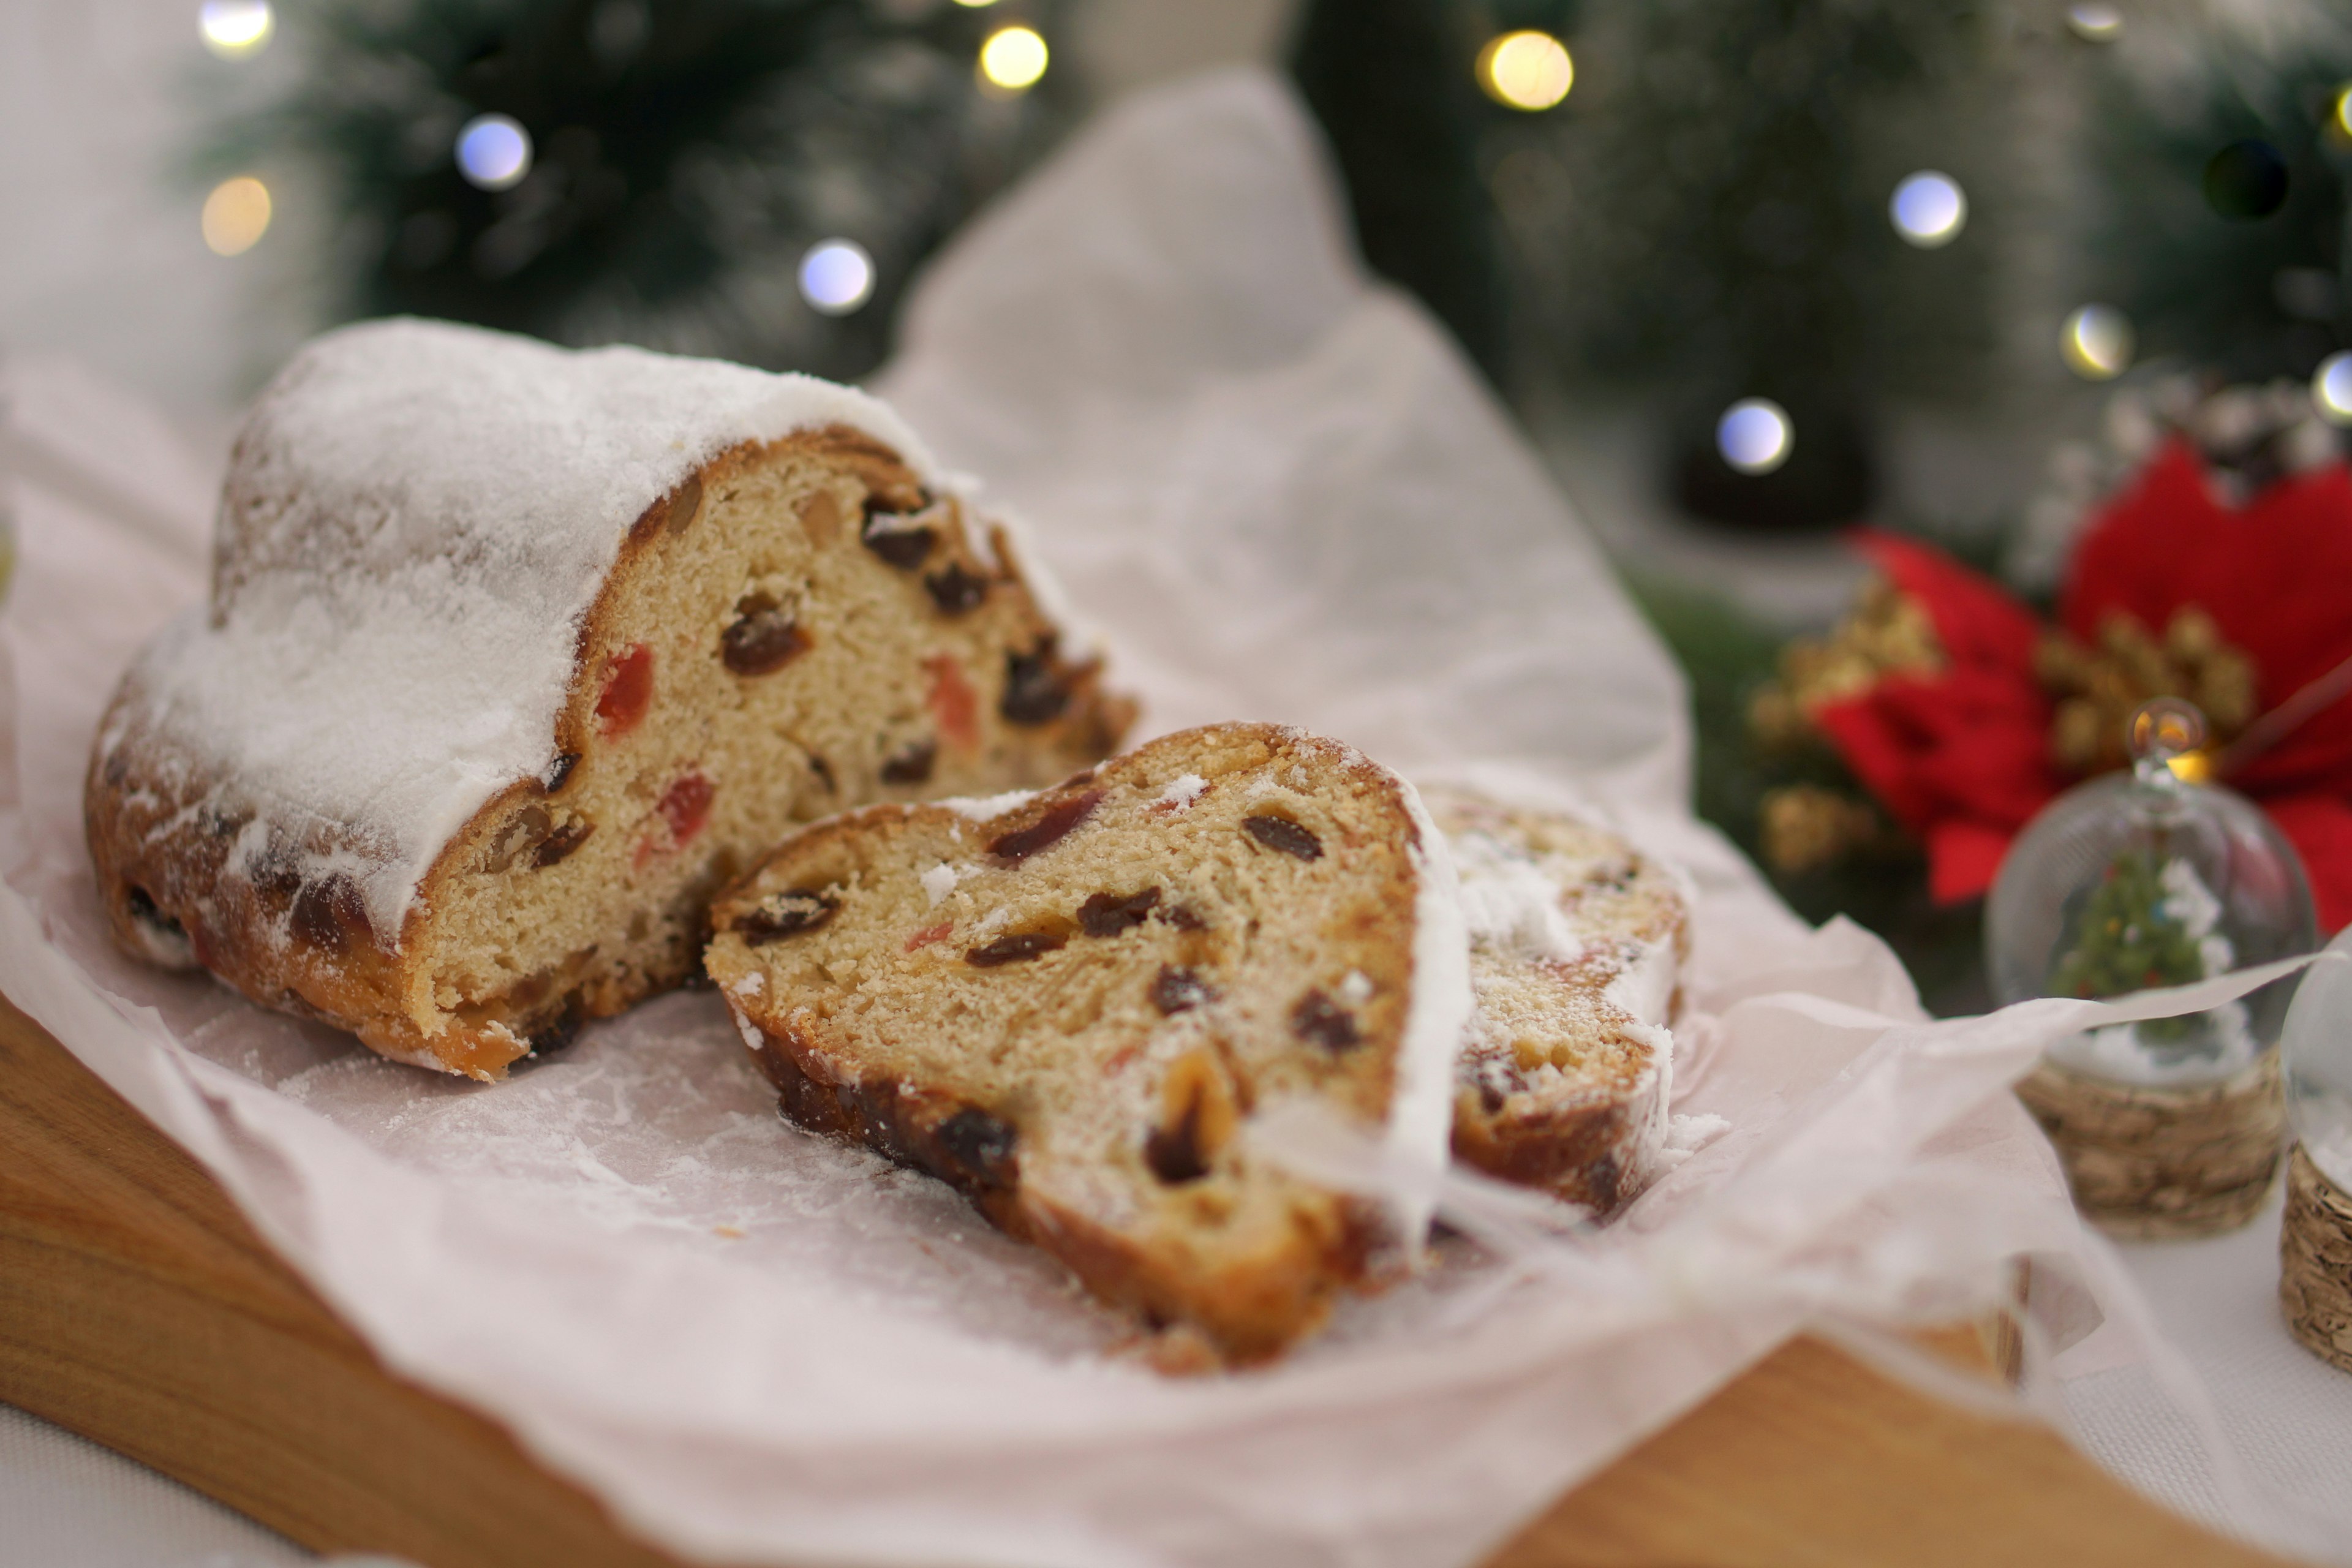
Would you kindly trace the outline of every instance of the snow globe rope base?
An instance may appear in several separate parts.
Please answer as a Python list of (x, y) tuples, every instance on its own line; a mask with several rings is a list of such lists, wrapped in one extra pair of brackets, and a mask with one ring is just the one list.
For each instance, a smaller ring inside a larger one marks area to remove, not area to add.
[(2297, 1144), (2289, 1156), (2286, 1199), (2281, 1236), (2281, 1301), (2291, 1332), (2313, 1353), (2342, 1370), (2352, 1371), (2352, 1195), (2328, 1179)]
[(2111, 1236), (2126, 1238), (2186, 1237), (2221, 1233), (2246, 1224), (2262, 1206), (2278, 1169), (2284, 1116), (2275, 1051), (2226, 1080), (2185, 1086), (2135, 1084), (2080, 1072), (2046, 1059), (2017, 1088), (2018, 1096), (2055, 1144), (2083, 1216)]

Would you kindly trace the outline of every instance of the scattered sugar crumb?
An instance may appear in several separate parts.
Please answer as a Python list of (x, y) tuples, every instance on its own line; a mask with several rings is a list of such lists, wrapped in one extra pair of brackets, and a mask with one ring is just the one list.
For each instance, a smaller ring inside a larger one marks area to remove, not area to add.
[(936, 803), (970, 820), (986, 821), (1013, 809), (1032, 799), (1038, 791), (1014, 790), (991, 796), (965, 796), (946, 798)]
[(969, 873), (969, 868), (940, 863), (923, 872), (919, 879), (927, 897), (929, 908), (936, 908), (952, 890), (960, 879)]
[(713, 1227), (713, 1234), (726, 1239), (742, 1239), (747, 1234), (738, 1226), (722, 1225)]
[(1731, 1124), (1726, 1118), (1711, 1113), (1677, 1114), (1670, 1115), (1664, 1138), (1656, 1152), (1656, 1167), (1661, 1173), (1673, 1170), (1730, 1131)]
[(1349, 1006), (1360, 1006), (1370, 1000), (1374, 992), (1373, 983), (1360, 972), (1351, 969), (1339, 983), (1338, 989), (1339, 998)]
[(1194, 803), (1207, 788), (1207, 783), (1201, 775), (1187, 773), (1171, 783), (1155, 804), (1175, 810), (1184, 810)]

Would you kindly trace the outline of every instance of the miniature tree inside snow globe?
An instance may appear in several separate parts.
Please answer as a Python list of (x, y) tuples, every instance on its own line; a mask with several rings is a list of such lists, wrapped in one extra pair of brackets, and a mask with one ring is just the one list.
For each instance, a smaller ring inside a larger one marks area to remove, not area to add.
[[(2045, 995), (2104, 998), (2189, 983), (2310, 951), (2316, 940), (2311, 895), (2297, 855), (2251, 801), (2210, 783), (2204, 720), (2192, 704), (2167, 697), (2142, 706), (2129, 722), (2132, 769), (2086, 782), (2054, 801), (2021, 834), (2007, 856), (1986, 908), (1987, 969), (1996, 997), (2004, 1004)], [(2056, 1042), (2018, 1093), (2057, 1145), (2084, 1215), (2113, 1234), (2147, 1237), (2209, 1234), (2242, 1225), (2258, 1209), (2277, 1168), (2283, 1121), (2276, 1049), (2294, 982), (2285, 980), (2204, 1012), (2080, 1032)]]

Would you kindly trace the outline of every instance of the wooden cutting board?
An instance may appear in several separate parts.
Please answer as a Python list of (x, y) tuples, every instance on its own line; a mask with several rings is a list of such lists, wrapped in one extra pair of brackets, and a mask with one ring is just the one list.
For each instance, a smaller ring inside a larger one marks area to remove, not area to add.
[[(677, 1560), (624, 1532), (591, 1495), (538, 1468), (499, 1425), (394, 1377), (260, 1239), (204, 1171), (4, 998), (0, 997), (0, 1397), (152, 1467), (315, 1549), (393, 1552), (434, 1568), (677, 1568)], [(1814, 1340), (1789, 1343), (1701, 1407), (1564, 1498), (1494, 1558), (1488, 1568), (1723, 1568), (2065, 1562), (2069, 1568), (2238, 1567), (2279, 1562), (2215, 1537), (2138, 1499), (2040, 1427), (1991, 1421), (1928, 1401)], [(1998, 1352), (1969, 1328), (1939, 1337), (1937, 1348), (1991, 1376)]]

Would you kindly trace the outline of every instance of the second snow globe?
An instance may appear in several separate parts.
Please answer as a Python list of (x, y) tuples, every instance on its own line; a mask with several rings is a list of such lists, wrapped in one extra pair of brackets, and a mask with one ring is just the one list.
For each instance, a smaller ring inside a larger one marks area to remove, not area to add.
[[(2063, 795), (2025, 828), (2005, 859), (1986, 909), (1987, 968), (1996, 999), (2004, 1004), (2047, 995), (2103, 998), (2194, 982), (2312, 950), (2316, 941), (2312, 899), (2297, 854), (2251, 801), (2203, 780), (2210, 767), (2202, 717), (2190, 703), (2162, 698), (2141, 708), (2130, 721), (2131, 771), (2088, 781)], [(2259, 1208), (2277, 1169), (2284, 1115), (2275, 1048), (2294, 984), (2290, 978), (2204, 1012), (2084, 1031), (2056, 1042), (2017, 1092), (2057, 1145), (2083, 1214), (2111, 1234), (2143, 1237), (2206, 1235), (2243, 1225)]]

